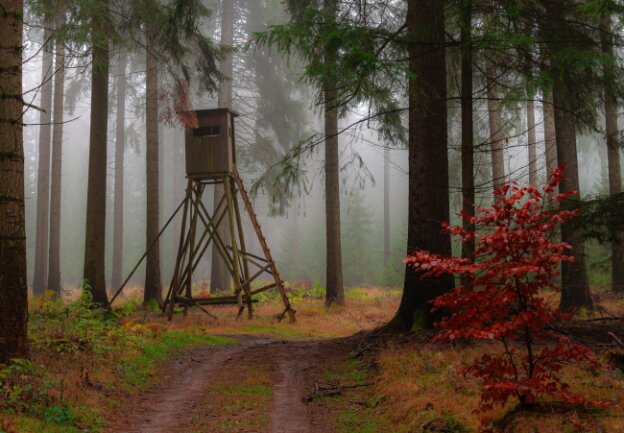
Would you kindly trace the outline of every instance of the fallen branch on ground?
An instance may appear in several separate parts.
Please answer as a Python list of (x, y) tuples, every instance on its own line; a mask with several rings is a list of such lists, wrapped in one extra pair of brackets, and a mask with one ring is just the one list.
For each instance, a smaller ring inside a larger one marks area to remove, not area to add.
[(624, 342), (619, 338), (612, 332), (608, 332), (608, 335), (622, 348), (624, 348)]
[(346, 385), (326, 385), (315, 382), (315, 391), (308, 396), (303, 398), (303, 403), (309, 403), (318, 398), (330, 397), (342, 394), (342, 391), (346, 389), (352, 389), (356, 388), (372, 386), (373, 383), (354, 384)]

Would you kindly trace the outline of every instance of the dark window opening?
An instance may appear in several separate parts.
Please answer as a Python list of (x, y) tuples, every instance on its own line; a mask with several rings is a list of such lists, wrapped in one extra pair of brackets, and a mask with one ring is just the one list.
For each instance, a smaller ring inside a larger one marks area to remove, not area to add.
[(220, 126), (218, 125), (213, 125), (215, 126), (211, 126), (201, 127), (193, 129), (193, 136), (195, 137), (210, 136), (217, 136), (221, 135), (220, 132)]

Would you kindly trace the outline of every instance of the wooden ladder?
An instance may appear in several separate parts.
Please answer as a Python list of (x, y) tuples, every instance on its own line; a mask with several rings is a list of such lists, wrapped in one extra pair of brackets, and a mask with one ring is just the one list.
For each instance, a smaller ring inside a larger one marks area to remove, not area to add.
[(264, 254), (269, 267), (268, 271), (272, 274), (275, 281), (275, 285), (281, 297), (285, 309), (280, 318), (281, 321), (287, 313), (291, 322), (296, 322), (295, 312), (291, 306), (282, 281), (265, 238), (263, 234), (255, 212), (248, 194), (236, 167), (233, 167), (232, 175), (242, 198)]

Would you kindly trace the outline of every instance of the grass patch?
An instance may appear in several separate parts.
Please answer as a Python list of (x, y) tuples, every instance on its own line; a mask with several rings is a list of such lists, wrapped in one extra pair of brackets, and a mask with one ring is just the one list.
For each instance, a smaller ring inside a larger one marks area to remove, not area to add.
[[(334, 409), (334, 420), (336, 432), (341, 433), (398, 433), (397, 426), (390, 424), (384, 415), (379, 413), (375, 409), (378, 403), (375, 396), (370, 394), (370, 387), (346, 389), (341, 395), (331, 397), (331, 405)], [(343, 362), (324, 364), (320, 367), (325, 381), (337, 385), (362, 385), (371, 381), (374, 373), (365, 363), (357, 359), (349, 359)]]
[(214, 392), (224, 395), (271, 395), (273, 391), (271, 387), (264, 385), (233, 385), (231, 386), (221, 386), (214, 388)]
[(216, 376), (214, 385), (207, 389), (205, 395), (205, 402), (192, 413), (192, 432), (197, 433), (255, 432), (265, 431), (269, 424), (268, 413), (270, 413), (273, 396), (270, 375), (270, 366), (262, 364), (239, 368), (225, 369)]
[(141, 353), (130, 357), (121, 361), (118, 366), (118, 372), (130, 385), (143, 387), (149, 382), (149, 378), (154, 375), (159, 364), (172, 356), (176, 352), (189, 347), (201, 345), (211, 345), (218, 346), (232, 344), (237, 341), (233, 338), (203, 334), (192, 333), (180, 331), (169, 331), (145, 345)]
[(275, 324), (259, 324), (245, 327), (241, 329), (241, 333), (256, 335), (261, 335), (279, 338), (302, 338), (306, 336), (305, 332), (302, 330), (286, 323), (277, 323)]
[(337, 421), (337, 428), (339, 433), (384, 433), (388, 431), (386, 427), (382, 426), (379, 421), (374, 418), (369, 411), (365, 411), (355, 412), (351, 410), (347, 410), (340, 414)]
[(107, 423), (100, 417), (97, 411), (81, 406), (76, 408), (57, 406), (52, 406), (45, 409), (43, 417), (28, 416), (24, 415), (20, 416), (16, 415), (0, 417), (0, 433), (100, 433)]
[[(374, 375), (375, 386), (367, 391), (373, 402), (375, 417), (386, 419), (396, 433), (404, 433), (423, 430), (426, 426), (434, 431), (465, 433), (480, 430), (479, 417), (473, 411), (478, 407), (480, 391), (478, 383), (472, 378), (463, 376), (460, 372), (475, 358), (497, 349), (491, 345), (485, 344), (452, 347), (432, 344), (411, 344), (405, 346), (385, 349), (380, 352), (376, 360), (378, 368)], [(519, 411), (513, 418), (513, 425), (505, 432), (514, 433), (537, 431), (544, 433), (558, 433), (571, 427), (567, 419), (582, 416), (592, 428), (588, 431), (623, 432), (617, 408), (593, 414), (575, 407), (570, 407), (563, 411)], [(624, 383), (615, 373), (607, 370), (600, 371), (584, 366), (570, 366), (563, 370), (563, 377), (571, 386), (571, 391), (585, 395), (592, 399), (618, 402), (618, 395)], [(498, 407), (490, 414), (494, 420), (501, 419), (515, 408), (515, 402), (510, 402), (504, 407)]]
[(134, 302), (129, 302), (113, 312), (95, 308), (87, 292), (67, 301), (48, 296), (30, 301), (29, 329), (31, 360), (15, 360), (8, 365), (0, 365), (0, 433), (61, 432), (98, 433), (106, 423), (99, 414), (107, 413), (118, 404), (115, 392), (135, 392), (145, 386), (160, 364), (184, 348), (199, 345), (221, 345), (233, 343), (237, 340), (228, 337), (207, 335), (204, 330), (191, 326), (178, 330), (167, 330), (166, 325), (147, 320), (157, 317)]

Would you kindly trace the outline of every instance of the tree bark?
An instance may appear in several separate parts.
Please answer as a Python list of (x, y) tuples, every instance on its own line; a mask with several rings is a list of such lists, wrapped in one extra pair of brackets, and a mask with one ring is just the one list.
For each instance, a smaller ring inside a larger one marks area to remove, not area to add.
[[(172, 156), (173, 176), (173, 187), (174, 203), (176, 207), (183, 200), (185, 187), (184, 178), (183, 158), (184, 148), (184, 136), (182, 128), (178, 127), (171, 130), (173, 139), (172, 146), (173, 158)], [(170, 252), (171, 257), (176, 258), (177, 256), (179, 245), (179, 236), (181, 228), (181, 218), (176, 218), (173, 222), (173, 230), (174, 236), (171, 237)]]
[[(474, 216), (475, 212), (474, 162), (473, 105), (472, 95), (473, 89), (473, 83), (471, 35), (472, 17), (472, 0), (467, 0), (462, 3), (461, 20), (461, 109), (462, 138), (461, 147), (462, 196), (462, 209), (465, 215)], [(474, 260), (475, 243), (473, 238), (462, 243), (462, 258)], [(474, 231), (474, 226), (469, 217), (464, 216), (462, 220), (464, 229), (468, 231)], [(468, 280), (464, 278), (463, 285), (467, 284)]]
[(493, 62), (486, 60), (486, 73), (488, 106), (488, 115), (490, 134), (489, 138), (490, 142), (493, 184), (495, 189), (499, 188), (505, 185), (506, 181), (504, 159), (504, 137), (499, 107), (499, 97), (496, 82), (497, 72), (496, 67)]
[(122, 283), (124, 249), (123, 242), (124, 214), (124, 175), (125, 153), (125, 130), (126, 90), (127, 84), (126, 71), (128, 59), (128, 53), (124, 48), (120, 48), (117, 67), (117, 76), (116, 87), (117, 89), (115, 139), (115, 167), (114, 178), (113, 245), (111, 286), (115, 291)]
[(528, 147), (529, 169), (529, 183), (532, 185), (537, 185), (537, 159), (536, 142), (535, 119), (535, 106), (533, 98), (533, 95), (529, 94), (526, 105), (527, 115), (527, 131)]
[(384, 194), (383, 198), (384, 202), (384, 253), (383, 251), (384, 266), (388, 266), (390, 255), (390, 152), (387, 146), (384, 150), (384, 164), (383, 168), (384, 180)]
[(28, 356), (27, 324), (28, 314), (27, 300), (28, 296), (26, 269), (25, 217), (24, 208), (24, 173), (23, 134), (22, 62), (23, 1), (15, 0), (3, 0), (0, 22), (0, 91), (0, 288), (0, 363), (7, 363), (11, 358)]
[[(341, 246), (340, 197), (339, 160), (338, 118), (335, 81), (331, 73), (325, 80), (323, 85), (324, 105), (325, 161), (325, 204), (326, 226), (326, 295), (325, 302), (327, 306), (344, 303), (344, 293)], [(327, 25), (335, 23), (338, 4), (336, 0), (325, 0), (324, 8)], [(325, 61), (327, 70), (335, 70), (336, 57), (334, 47), (327, 45), (325, 49)]]
[[(444, 1), (436, 0), (408, 0), (407, 25), (410, 33), (409, 54), (410, 61), (409, 96), (409, 175), (408, 238), (407, 249), (408, 253), (416, 249), (422, 249), (447, 256), (451, 254), (451, 245), (449, 236), (442, 233), (440, 223), (449, 219), (449, 188), (448, 173), (446, 76)], [(453, 288), (453, 278), (445, 277), (422, 280), (417, 272), (407, 266), (402, 298), (397, 313), (389, 325), (390, 329), (403, 330), (431, 327), (436, 318), (432, 313), (429, 301)]]
[(51, 130), (53, 62), (52, 30), (48, 19), (43, 22), (45, 27), (43, 36), (44, 46), (42, 52), (41, 100), (40, 104), (42, 111), (39, 116), (39, 145), (37, 185), (37, 198), (36, 207), (37, 211), (36, 222), (34, 269), (33, 286), (33, 294), (39, 296), (44, 294), (47, 287), (49, 237), (49, 207), (50, 185), (50, 164)]
[(549, 93), (543, 97), (543, 112), (544, 134), (545, 147), (546, 165), (547, 171), (549, 176), (558, 166), (556, 140), (556, 135), (554, 115), (554, 104), (552, 98), (552, 93)]
[(160, 261), (160, 249), (157, 241), (159, 229), (159, 154), (158, 131), (158, 62), (153, 52), (148, 35), (148, 47), (146, 51), (146, 162), (146, 211), (146, 250), (149, 249), (146, 261), (146, 271), (144, 295), (144, 305), (153, 300), (162, 305), (162, 291)]
[(91, 293), (94, 303), (104, 306), (108, 303), (105, 280), (105, 237), (106, 215), (107, 139), (109, 50), (109, 42), (105, 12), (109, 6), (109, 0), (96, 0), (100, 7), (92, 19), (92, 78), (88, 174), (85, 249), (84, 277)]
[(51, 181), (49, 237), (49, 253), (48, 278), (47, 289), (60, 296), (61, 292), (60, 246), (61, 238), (61, 205), (62, 183), (62, 158), (63, 136), (64, 85), (65, 77), (65, 68), (64, 41), (59, 31), (65, 24), (65, 12), (61, 11), (57, 21), (56, 51), (55, 58), (56, 70), (54, 80), (54, 112), (52, 154)]
[[(553, 94), (555, 129), (557, 140), (557, 157), (559, 164), (566, 164), (565, 173), (559, 187), (560, 192), (564, 193), (573, 191), (580, 192), (576, 138), (575, 109), (572, 96), (575, 89), (555, 54), (562, 48), (557, 40), (567, 33), (561, 27), (565, 21), (564, 12), (559, 2), (545, 1), (546, 21), (546, 40), (550, 41), (548, 48), (550, 52), (549, 58), (554, 77), (560, 77), (553, 82)], [(584, 241), (573, 226), (568, 224), (561, 227), (561, 241), (569, 244), (571, 248), (568, 253), (576, 259), (573, 263), (566, 262), (562, 263), (562, 288), (560, 308), (564, 310), (579, 308), (593, 309), (593, 302), (590, 295), (585, 257), (585, 246)]]
[[(215, 293), (218, 291), (228, 290), (230, 286), (231, 277), (219, 253), (215, 243), (213, 241), (210, 292)], [(225, 58), (220, 61), (219, 71), (227, 78), (220, 82), (218, 96), (218, 107), (232, 109), (232, 91), (233, 59), (230, 53)], [(222, 9), (221, 45), (228, 47), (233, 47), (233, 41), (234, 0), (223, 0)], [(214, 204), (215, 210), (225, 193), (223, 184), (217, 184), (214, 188)], [(218, 234), (225, 241), (230, 237), (225, 220), (218, 226)]]
[[(561, 241), (569, 244), (571, 248), (567, 253), (574, 257), (575, 261), (571, 263), (567, 262), (562, 263), (562, 282), (561, 309), (566, 310), (577, 308), (593, 309), (593, 303), (589, 291), (588, 277), (585, 259), (585, 245), (583, 239), (572, 225), (563, 225), (561, 229)], [(574, 117), (571, 107), (564, 105), (565, 95), (561, 95), (561, 92), (566, 92), (565, 85), (555, 83), (554, 87), (553, 96), (555, 107), (555, 122), (557, 141), (557, 151), (558, 161), (566, 166), (565, 174), (559, 188), (561, 193), (572, 191), (580, 191), (576, 142), (576, 131)]]
[[(619, 132), (617, 122), (618, 118), (616, 94), (612, 86), (615, 81), (614, 64), (616, 60), (614, 53), (611, 20), (611, 15), (607, 14), (603, 19), (601, 27), (601, 38), (602, 50), (606, 57), (604, 68), (604, 72), (606, 84), (604, 89), (606, 134), (608, 165), (608, 176), (609, 194), (613, 196), (621, 192), (622, 187), (620, 153)], [(624, 233), (620, 230), (613, 230), (612, 235), (612, 255), (611, 259), (612, 265), (612, 290), (619, 292), (624, 291)]]

